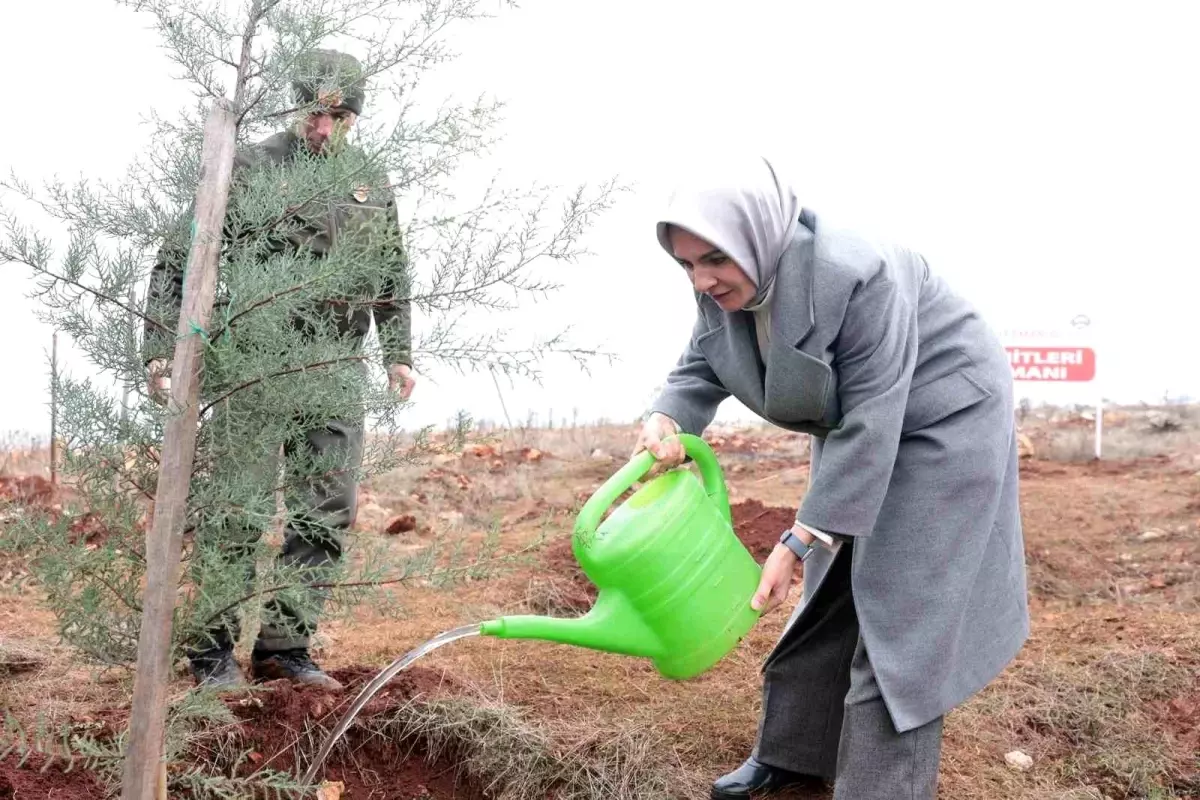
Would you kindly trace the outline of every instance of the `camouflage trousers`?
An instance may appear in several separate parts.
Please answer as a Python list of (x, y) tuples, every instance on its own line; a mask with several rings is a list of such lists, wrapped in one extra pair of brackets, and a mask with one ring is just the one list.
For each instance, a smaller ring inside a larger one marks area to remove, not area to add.
[[(268, 593), (263, 604), (263, 619), (254, 648), (261, 653), (308, 647), (329, 590), (304, 584), (328, 582), (332, 568), (342, 557), (345, 535), (355, 519), (357, 508), (357, 474), (363, 458), (363, 421), (329, 421), (324, 425), (307, 430), (255, 464), (230, 464), (213, 470), (218, 476), (230, 469), (252, 487), (248, 494), (257, 494), (261, 507), (274, 508), (279, 468), (283, 467), (287, 516), (282, 547), (275, 559), (286, 571), (288, 588)], [(240, 599), (252, 595), (257, 572), (253, 556), (266, 529), (266, 513), (251, 514), (228, 514), (220, 524), (202, 526), (196, 544), (207, 544), (204, 559), (210, 569), (216, 560), (223, 575), (230, 575), (241, 585), (227, 588), (223, 599), (234, 597), (236, 601), (216, 602), (223, 610), (187, 650), (192, 659), (215, 650), (231, 650), (241, 633)], [(198, 592), (205, 588), (198, 578)]]

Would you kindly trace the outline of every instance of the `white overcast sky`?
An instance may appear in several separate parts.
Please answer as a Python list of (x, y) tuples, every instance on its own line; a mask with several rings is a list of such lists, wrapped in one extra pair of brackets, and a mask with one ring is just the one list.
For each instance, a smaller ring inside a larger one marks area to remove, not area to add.
[[(1101, 386), (1018, 387), (1028, 397), (1089, 402), (1100, 392), (1121, 402), (1200, 392), (1195, 309), (1200, 293), (1194, 235), (1200, 210), (1199, 48), (1195, 2), (871, 3), (524, 0), (520, 7), (452, 35), (460, 57), (424, 84), (426, 96), (493, 94), (508, 102), (503, 143), (491, 161), (462, 176), (469, 182), (503, 167), (507, 179), (571, 184), (617, 176), (638, 185), (588, 236), (593, 258), (554, 271), (567, 288), (498, 321), (518, 340), (571, 323), (576, 341), (601, 345), (621, 359), (586, 376), (568, 363), (547, 362), (543, 384), (502, 385), (510, 414), (522, 419), (531, 411), (628, 421), (641, 412), (689, 334), (695, 308), (685, 279), (654, 241), (654, 211), (678, 169), (703, 170), (707, 158), (725, 148), (749, 148), (789, 159), (799, 178), (803, 203), (823, 216), (913, 246), (999, 329), (1021, 326), (1061, 327), (1079, 313), (1094, 320)], [(0, 60), (10, 103), (0, 133), (0, 150), (22, 178), (117, 178), (148, 137), (142, 114), (152, 107), (169, 113), (184, 98), (145, 18), (102, 0), (46, 0), (5, 8)], [(6, 388), (0, 401), (0, 430), (47, 431), (46, 359), (52, 333), (34, 320), (27, 269), (5, 265), (0, 325)], [(503, 418), (488, 374), (461, 376), (431, 367), (421, 373), (411, 423), (441, 423), (461, 407), (482, 418)], [(59, 338), (71, 375), (89, 375), (90, 367)], [(747, 416), (734, 400), (721, 416)], [(637, 323), (617, 324), (623, 312)]]

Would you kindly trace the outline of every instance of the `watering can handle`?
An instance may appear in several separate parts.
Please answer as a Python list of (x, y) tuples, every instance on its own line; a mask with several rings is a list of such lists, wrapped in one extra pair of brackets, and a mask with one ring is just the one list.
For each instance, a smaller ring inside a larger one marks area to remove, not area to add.
[[(593, 533), (598, 527), (605, 511), (626, 491), (652, 468), (656, 457), (647, 449), (640, 453), (602, 484), (585, 504), (578, 517), (575, 529), (577, 533)], [(684, 449), (685, 453), (696, 462), (706, 494), (717, 506), (724, 519), (732, 525), (732, 520), (727, 491), (720, 466), (712, 449), (703, 439), (692, 434), (683, 433), (676, 435)]]

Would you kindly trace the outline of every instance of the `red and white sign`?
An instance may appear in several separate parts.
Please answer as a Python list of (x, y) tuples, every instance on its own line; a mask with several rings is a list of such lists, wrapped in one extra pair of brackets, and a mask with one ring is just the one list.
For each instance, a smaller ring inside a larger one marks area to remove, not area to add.
[(1080, 347), (1010, 346), (1004, 347), (1008, 353), (1015, 380), (1022, 381), (1057, 382), (1090, 382), (1095, 378), (1096, 364), (1095, 352), (1092, 348)]

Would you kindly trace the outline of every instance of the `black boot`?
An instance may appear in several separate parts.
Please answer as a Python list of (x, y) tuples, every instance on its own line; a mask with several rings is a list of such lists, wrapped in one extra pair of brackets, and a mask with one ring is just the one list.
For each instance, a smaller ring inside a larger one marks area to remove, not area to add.
[(342, 684), (321, 670), (311, 659), (306, 648), (278, 651), (261, 651), (256, 649), (252, 655), (252, 670), (254, 678), (261, 681), (284, 678), (296, 683), (312, 685), (331, 690), (342, 690)]
[(234, 658), (231, 650), (223, 649), (214, 649), (192, 654), (189, 659), (194, 680), (198, 686), (223, 690), (237, 689), (245, 685), (244, 678)]
[(713, 785), (711, 795), (712, 800), (739, 800), (787, 788), (797, 787), (822, 788), (825, 783), (818, 778), (765, 765), (750, 756), (738, 769), (717, 779)]

